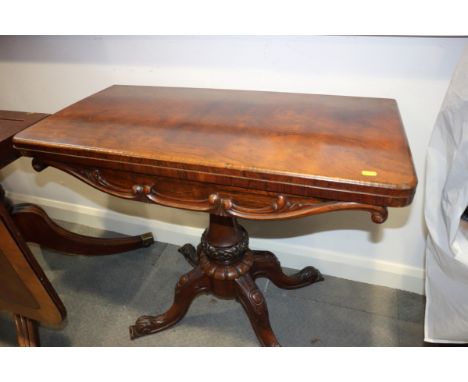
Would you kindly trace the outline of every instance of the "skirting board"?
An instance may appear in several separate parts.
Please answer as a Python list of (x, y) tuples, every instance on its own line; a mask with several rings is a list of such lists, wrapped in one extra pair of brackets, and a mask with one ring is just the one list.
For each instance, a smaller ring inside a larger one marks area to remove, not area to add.
[[(311, 264), (319, 269), (323, 274), (371, 284), (384, 286), (408, 291), (424, 295), (424, 270), (418, 268), (405, 265), (328, 251), (319, 250), (307, 247), (263, 239), (251, 238), (250, 245), (252, 249), (270, 249), (278, 256), (282, 266), (295, 269), (300, 269)], [(135, 235), (149, 231), (153, 233), (157, 240), (176, 245), (182, 245), (186, 243), (198, 244), (203, 230), (198, 228), (176, 225), (159, 221), (126, 215), (112, 211), (69, 203), (12, 192), (7, 192), (8, 197), (15, 203), (31, 203), (36, 204), (44, 208), (51, 218), (82, 225), (131, 235)]]

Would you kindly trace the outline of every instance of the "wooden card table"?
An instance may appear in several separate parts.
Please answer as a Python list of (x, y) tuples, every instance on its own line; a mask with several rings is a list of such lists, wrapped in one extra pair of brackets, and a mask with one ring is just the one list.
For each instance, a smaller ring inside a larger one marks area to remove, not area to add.
[[(126, 251), (149, 245), (154, 241), (151, 234), (124, 238), (108, 239), (87, 237), (67, 231), (53, 222), (41, 208), (32, 204), (13, 205), (5, 196), (4, 190), (0, 184), (0, 310), (11, 312), (14, 316), (19, 346), (39, 346), (39, 339), (37, 327), (38, 322), (51, 326), (58, 326), (66, 316), (65, 307), (47, 277), (29, 249), (26, 242), (33, 242), (49, 248), (73, 254), (98, 255), (109, 254)], [(12, 142), (13, 136), (27, 127), (47, 117), (47, 114), (10, 111), (0, 111), (0, 169), (18, 158), (19, 154), (13, 147)]]
[(14, 145), (24, 155), (33, 157), (33, 166), (38, 172), (50, 165), (73, 175), (100, 190), (122, 198), (209, 213), (210, 222), (197, 249), (187, 244), (179, 250), (195, 268), (177, 281), (173, 305), (162, 315), (140, 317), (130, 329), (131, 339), (169, 328), (183, 318), (194, 298), (202, 292), (229, 299), (235, 298), (242, 304), (261, 344), (272, 347), (279, 344), (270, 326), (266, 301), (254, 282), (257, 277), (266, 277), (282, 289), (300, 288), (324, 279), (316, 268), (308, 267), (291, 276), (284, 275), (274, 253), (249, 249), (248, 234), (237, 222), (237, 218), (258, 220), (287, 219), (341, 210), (366, 210), (376, 224), (387, 219), (387, 207), (407, 206), (412, 200), (417, 182), (410, 152), (395, 100), (383, 99), (246, 91), (131, 86), (113, 86), (70, 106), (16, 135)]

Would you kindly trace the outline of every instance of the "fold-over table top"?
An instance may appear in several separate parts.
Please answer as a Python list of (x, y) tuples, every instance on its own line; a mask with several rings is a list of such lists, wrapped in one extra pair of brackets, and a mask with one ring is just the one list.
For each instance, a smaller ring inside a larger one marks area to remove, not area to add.
[(12, 141), (14, 135), (29, 126), (46, 117), (48, 114), (22, 112), (14, 111), (0, 110), (0, 168), (8, 164), (17, 158), (17, 153), (13, 150)]
[(404, 205), (411, 202), (417, 182), (411, 155), (396, 102), (390, 99), (270, 92), (115, 85), (84, 99), (62, 110), (19, 133), (14, 140), (15, 146), (25, 155), (36, 156), (45, 154), (66, 160), (79, 157), (114, 163), (117, 169), (122, 165), (140, 172), (152, 167), (174, 168), (191, 171), (306, 186), (342, 190), (352, 188), (353, 192), (384, 195), (394, 199), (387, 205)]

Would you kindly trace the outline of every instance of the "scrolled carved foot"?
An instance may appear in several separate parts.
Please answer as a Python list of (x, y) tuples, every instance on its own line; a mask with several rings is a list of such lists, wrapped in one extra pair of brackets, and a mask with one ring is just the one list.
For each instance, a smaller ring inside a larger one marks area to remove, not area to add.
[(319, 270), (311, 266), (309, 266), (292, 275), (286, 275), (282, 269), (280, 263), (274, 254), (267, 251), (254, 251), (254, 264), (250, 272), (253, 278), (265, 277), (272, 281), (277, 287), (284, 289), (294, 289), (303, 287), (324, 280), (322, 275)]
[(297, 273), (293, 275), (292, 275), (288, 277), (294, 278), (303, 283), (310, 284), (317, 282), (323, 281), (324, 277), (323, 276), (319, 270), (312, 266), (308, 266), (303, 269)]
[(133, 339), (146, 335), (154, 333), (160, 330), (159, 328), (163, 325), (165, 321), (164, 319), (164, 315), (157, 316), (142, 316), (138, 318), (135, 325), (129, 327), (130, 334), (130, 338)]
[(199, 263), (199, 257), (197, 251), (193, 245), (189, 244), (185, 244), (180, 248), (178, 250), (193, 267), (197, 266)]
[(173, 326), (183, 318), (187, 312), (192, 302), (197, 295), (203, 292), (210, 290), (210, 282), (207, 276), (197, 267), (188, 273), (181, 276), (176, 286), (175, 291), (174, 301), (171, 307), (163, 314), (156, 316), (151, 316), (147, 315), (139, 317), (136, 321), (135, 325), (129, 327), (130, 334), (130, 338), (133, 339), (146, 335), (159, 332)]

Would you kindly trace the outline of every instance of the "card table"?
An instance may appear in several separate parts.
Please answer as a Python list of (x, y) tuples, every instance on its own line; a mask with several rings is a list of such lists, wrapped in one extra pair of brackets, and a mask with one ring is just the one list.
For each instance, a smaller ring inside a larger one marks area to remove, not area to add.
[(21, 155), (33, 157), (33, 167), (39, 172), (51, 166), (69, 173), (101, 191), (122, 198), (211, 214), (210, 221), (197, 248), (188, 244), (179, 249), (194, 268), (180, 278), (176, 286), (173, 305), (162, 315), (141, 315), (130, 328), (131, 339), (168, 329), (183, 318), (194, 298), (201, 293), (210, 293), (221, 298), (236, 299), (243, 307), (262, 346), (279, 346), (278, 341), (270, 325), (266, 301), (254, 280), (265, 276), (280, 288), (291, 289), (303, 287), (324, 279), (319, 271), (310, 265), (292, 276), (284, 274), (273, 252), (250, 249), (248, 233), (238, 222), (238, 218), (258, 220), (287, 219), (342, 210), (363, 210), (369, 212), (374, 223), (383, 223), (387, 217), (387, 207), (402, 207), (412, 203), (417, 181), (409, 147), (396, 102), (390, 99), (252, 91), (115, 85), (88, 97), (27, 128), (15, 136), (14, 145)]

